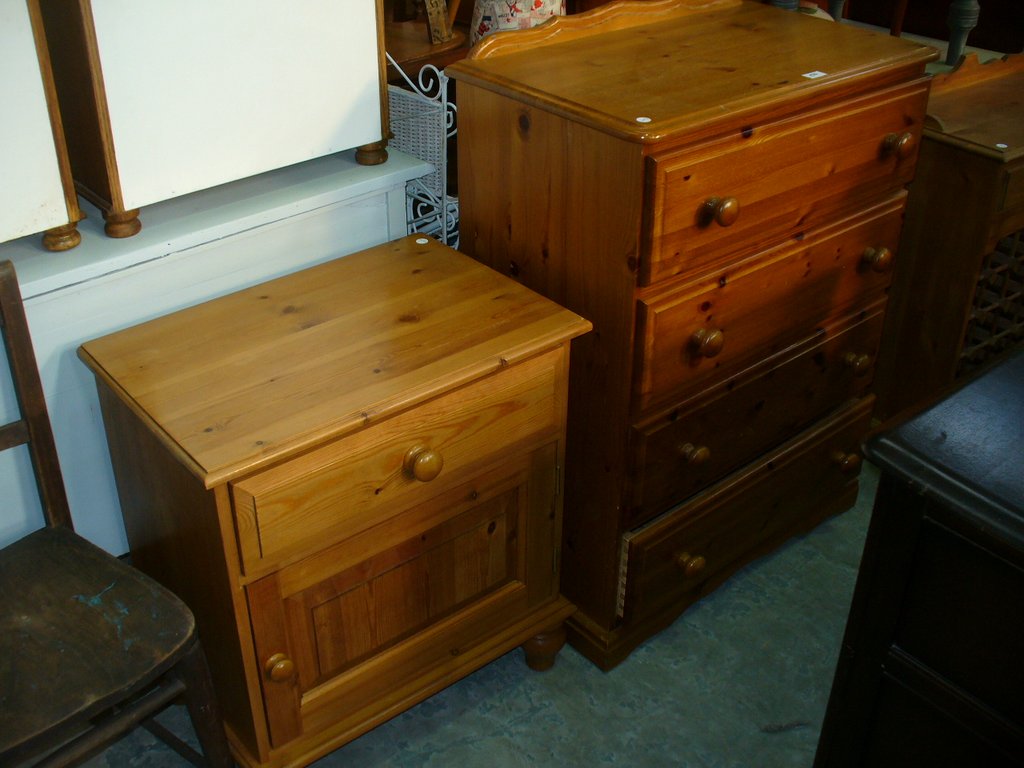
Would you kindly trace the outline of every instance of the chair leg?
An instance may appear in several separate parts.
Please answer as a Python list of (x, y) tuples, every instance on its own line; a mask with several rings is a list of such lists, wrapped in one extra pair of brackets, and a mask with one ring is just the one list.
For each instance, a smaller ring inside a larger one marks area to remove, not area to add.
[(211, 768), (233, 768), (235, 764), (231, 756), (224, 730), (207, 663), (198, 638), (186, 655), (175, 668), (185, 684), (184, 699), (206, 763)]
[(980, 13), (980, 7), (977, 0), (953, 0), (950, 5), (948, 13), (948, 24), (950, 31), (950, 37), (945, 64), (955, 66), (962, 55), (970, 31), (977, 25)]

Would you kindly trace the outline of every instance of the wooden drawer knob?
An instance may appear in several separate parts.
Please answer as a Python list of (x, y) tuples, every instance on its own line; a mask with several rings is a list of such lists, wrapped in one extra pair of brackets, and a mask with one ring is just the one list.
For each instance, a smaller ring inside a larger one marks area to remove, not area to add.
[(891, 269), (893, 257), (891, 250), (883, 246), (876, 248), (870, 247), (866, 248), (862, 255), (862, 262), (868, 266), (873, 271), (879, 273), (884, 273)]
[(676, 564), (683, 572), (684, 578), (691, 578), (696, 576), (702, 572), (705, 568), (707, 563), (705, 557), (701, 555), (692, 555), (686, 551), (677, 555), (675, 559)]
[(293, 661), (283, 653), (276, 653), (266, 660), (264, 667), (265, 676), (271, 681), (280, 683), (289, 681), (294, 676), (295, 670)]
[(894, 155), (899, 159), (905, 159), (912, 156), (915, 149), (915, 136), (911, 133), (907, 132), (901, 134), (891, 133), (886, 135), (883, 140), (882, 153), (885, 157)]
[(704, 357), (710, 358), (714, 357), (720, 353), (724, 346), (724, 333), (719, 329), (712, 329), (702, 328), (695, 332), (690, 339), (690, 347), (694, 355)]
[(861, 457), (856, 453), (849, 453), (837, 450), (832, 455), (833, 462), (843, 474), (853, 474), (859, 469), (861, 462)]
[(440, 473), (443, 467), (443, 458), (439, 452), (424, 446), (415, 446), (406, 453), (403, 463), (403, 469), (406, 474), (421, 482), (428, 482), (436, 478)]
[(679, 447), (679, 453), (687, 463), (694, 466), (698, 466), (707, 462), (710, 458), (710, 450), (705, 446), (696, 446), (691, 443), (685, 443)]
[(860, 377), (866, 375), (870, 370), (872, 361), (869, 355), (852, 351), (846, 353), (843, 359), (846, 366), (853, 372), (854, 376)]
[(738, 200), (733, 197), (716, 197), (705, 199), (700, 216), (703, 226), (709, 225), (712, 221), (723, 227), (727, 227), (731, 225), (737, 220), (740, 208)]

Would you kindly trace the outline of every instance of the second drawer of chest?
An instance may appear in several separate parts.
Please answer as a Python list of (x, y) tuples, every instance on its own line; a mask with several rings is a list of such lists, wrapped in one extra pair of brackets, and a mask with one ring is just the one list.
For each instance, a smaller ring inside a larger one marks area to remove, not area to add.
[(463, 479), (468, 471), (526, 441), (549, 439), (561, 422), (564, 352), (559, 349), (520, 363), (297, 458), (231, 484), (243, 568), (249, 578), (271, 570), (380, 523), (409, 507), (437, 495)]
[(893, 254), (898, 244), (905, 194), (901, 193), (863, 215), (855, 216), (699, 280), (645, 296), (639, 307), (640, 360), (636, 401), (639, 412), (670, 403), (685, 394), (743, 369), (812, 336), (819, 329), (883, 296), (890, 282)]
[(693, 501), (624, 536), (620, 588), (620, 614), (634, 622), (676, 604), (680, 609), (713, 589), (740, 566), (796, 532), (818, 523), (828, 512), (846, 508), (855, 499), (860, 462), (858, 448), (870, 420), (874, 397), (868, 397), (847, 408), (697, 497)]
[(755, 374), (726, 382), (692, 403), (667, 412), (656, 420), (634, 430), (633, 469), (634, 484), (628, 524), (631, 528), (670, 508), (790, 437), (848, 400), (861, 396), (870, 383), (881, 335), (885, 300), (875, 303), (871, 308), (822, 331), (821, 336), (813, 345), (799, 347), (797, 353)]

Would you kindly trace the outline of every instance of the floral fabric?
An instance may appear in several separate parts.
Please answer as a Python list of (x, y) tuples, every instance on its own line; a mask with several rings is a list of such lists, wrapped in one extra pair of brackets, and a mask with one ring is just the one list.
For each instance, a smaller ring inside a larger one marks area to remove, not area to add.
[(553, 15), (565, 15), (565, 0), (476, 0), (471, 25), (471, 43), (475, 43), (488, 34), (500, 31), (531, 28), (547, 20)]

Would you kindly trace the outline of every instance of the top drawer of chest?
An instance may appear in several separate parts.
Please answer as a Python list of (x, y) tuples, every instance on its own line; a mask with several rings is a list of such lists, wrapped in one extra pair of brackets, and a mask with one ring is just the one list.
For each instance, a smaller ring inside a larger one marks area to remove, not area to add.
[(777, 239), (827, 220), (838, 212), (869, 202), (912, 181), (928, 93), (928, 82), (923, 80), (775, 122), (749, 125), (732, 134), (701, 145), (657, 153), (648, 158), (644, 235), (644, 255), (638, 280), (644, 286), (668, 277), (709, 268), (739, 252), (769, 245)]

